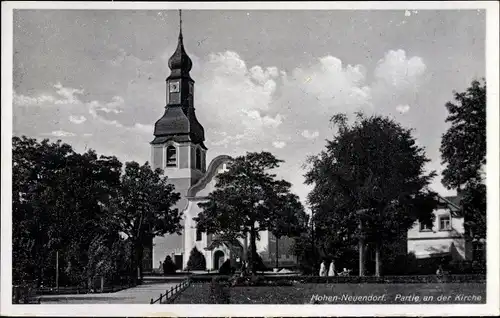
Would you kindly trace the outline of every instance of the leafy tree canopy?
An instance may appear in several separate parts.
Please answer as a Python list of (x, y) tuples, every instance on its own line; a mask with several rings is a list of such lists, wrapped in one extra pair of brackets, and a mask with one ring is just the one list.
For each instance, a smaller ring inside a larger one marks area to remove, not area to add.
[(403, 231), (407, 231), (418, 218), (427, 223), (431, 221), (433, 208), (435, 204), (433, 194), (426, 188), (436, 172), (426, 173), (424, 167), (428, 161), (422, 148), (415, 142), (410, 129), (406, 129), (389, 118), (378, 116), (367, 117), (358, 112), (355, 123), (348, 125), (346, 114), (338, 114), (332, 118), (332, 122), (338, 126), (338, 132), (333, 140), (327, 141), (326, 149), (316, 156), (309, 158), (310, 168), (306, 174), (306, 183), (315, 186), (307, 198), (315, 212), (315, 219), (318, 235), (329, 238), (325, 243), (337, 246), (352, 244), (354, 239), (360, 235), (358, 223), (363, 218), (363, 235), (370, 241), (381, 242), (397, 237)]
[(98, 240), (104, 246), (110, 247), (118, 240), (116, 228), (110, 220), (108, 212), (110, 199), (117, 195), (122, 164), (114, 157), (99, 156), (91, 150), (83, 154), (75, 153), (71, 147), (58, 141), (54, 143), (44, 140), (40, 142), (23, 136), (12, 138), (13, 154), (13, 185), (12, 189), (13, 207), (13, 260), (16, 264), (13, 274), (15, 281), (30, 280), (37, 279), (39, 284), (47, 277), (54, 277), (56, 255), (58, 252), (63, 281), (83, 281), (90, 275), (94, 275), (96, 271), (88, 266), (94, 245), (93, 241)]
[(455, 102), (446, 102), (446, 107), (449, 113), (446, 121), (452, 125), (443, 136), (441, 144), (441, 148), (442, 160), (446, 167), (443, 171), (443, 178), (442, 183), (450, 189), (460, 189), (471, 183), (481, 182), (483, 180), (482, 169), (486, 163), (486, 82), (473, 81), (470, 87), (464, 92), (459, 93), (455, 91), (454, 96)]
[(445, 121), (452, 124), (443, 136), (440, 147), (443, 164), (447, 165), (443, 172), (442, 183), (449, 189), (456, 189), (461, 199), (462, 213), (465, 219), (465, 227), (467, 234), (476, 239), (486, 239), (486, 185), (484, 184), (486, 159), (486, 84), (483, 78), (482, 82), (474, 80), (464, 93), (454, 92), (454, 101), (445, 104), (449, 114)]
[(153, 171), (147, 162), (142, 166), (135, 162), (126, 162), (124, 174), (121, 177), (121, 181), (119, 195), (114, 202), (113, 209), (113, 214), (115, 221), (119, 226), (120, 231), (124, 233), (132, 243), (134, 247), (134, 254), (132, 258), (137, 267), (138, 265), (142, 273), (142, 266), (143, 248), (156, 236), (160, 236), (170, 233), (180, 233), (182, 228), (180, 222), (182, 213), (174, 206), (180, 198), (180, 194), (174, 191), (174, 186), (168, 183), (167, 177), (162, 175), (162, 170), (160, 169)]
[[(291, 184), (283, 180), (277, 180), (272, 170), (278, 167), (283, 161), (278, 159), (269, 152), (263, 152), (257, 153), (253, 152), (236, 158), (229, 165), (229, 171), (218, 175), (215, 190), (210, 193), (206, 201), (199, 204), (202, 209), (198, 216), (194, 218), (200, 230), (211, 232), (227, 239), (243, 238), (250, 234), (250, 247), (252, 259), (257, 259), (256, 254), (256, 241), (259, 231), (277, 229), (278, 219), (293, 219), (304, 211), (296, 196), (291, 195), (290, 190)], [(280, 227), (280, 231), (295, 231), (295, 225), (287, 229)], [(295, 221), (290, 224), (299, 224)], [(253, 266), (252, 260), (249, 265)]]

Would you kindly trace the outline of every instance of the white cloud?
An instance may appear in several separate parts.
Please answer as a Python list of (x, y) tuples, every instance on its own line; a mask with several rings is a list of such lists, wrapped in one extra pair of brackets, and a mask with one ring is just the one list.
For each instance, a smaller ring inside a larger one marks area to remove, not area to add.
[(285, 147), (286, 146), (286, 142), (282, 141), (275, 141), (272, 143), (275, 148), (281, 149)]
[(307, 139), (314, 139), (318, 137), (319, 136), (319, 132), (317, 131), (311, 132), (308, 130), (303, 130), (301, 135)]
[(53, 86), (57, 89), (56, 94), (63, 98), (64, 99), (59, 99), (55, 101), (55, 104), (77, 104), (81, 103), (77, 96), (74, 95), (81, 95), (85, 92), (84, 91), (83, 89), (79, 89), (64, 87), (59, 81), (58, 83)]
[(379, 80), (398, 90), (412, 88), (418, 84), (418, 80), (422, 76), (426, 69), (426, 66), (421, 58), (415, 56), (408, 59), (405, 51), (400, 49), (395, 51), (391, 50), (379, 61), (374, 73), (375, 77)]
[(75, 116), (71, 115), (70, 117), (69, 115), (69, 121), (75, 124), (80, 124), (84, 123), (87, 119), (86, 117), (82, 115), (83, 116)]
[[(14, 126), (14, 134), (19, 135), (23, 134), (31, 137), (42, 138), (48, 136), (63, 139), (72, 138), (66, 141), (79, 151), (85, 151), (86, 147), (96, 149), (99, 153), (116, 155), (123, 160), (136, 160), (149, 157), (129, 152), (132, 149), (142, 149), (147, 155), (149, 136), (137, 133), (143, 127), (126, 126), (117, 118), (108, 117), (114, 116), (115, 112), (106, 113), (106, 111), (100, 112), (103, 108), (114, 109), (118, 107), (125, 107), (125, 102), (123, 98), (118, 96), (113, 97), (109, 102), (104, 102), (95, 100), (91, 102), (85, 102), (81, 100), (79, 95), (83, 94), (84, 90), (71, 88), (59, 83), (53, 86), (53, 94), (47, 93), (36, 96), (26, 96), (14, 93), (14, 110), (13, 114)], [(60, 119), (67, 117), (67, 121)], [(51, 133), (44, 133), (44, 131), (51, 131)]]
[(410, 110), (410, 106), (408, 105), (398, 105), (396, 108), (396, 110), (402, 114), (403, 114), (409, 111)]
[(238, 134), (234, 136), (228, 136), (226, 135), (223, 139), (216, 141), (210, 142), (211, 145), (216, 146), (223, 146), (226, 148), (230, 145), (239, 145), (241, 142), (246, 136), (243, 134)]
[(258, 110), (240, 110), (246, 114), (248, 119), (246, 119), (242, 122), (248, 127), (246, 128), (252, 130), (259, 129), (265, 127), (277, 128), (278, 126), (282, 124), (282, 117), (279, 113), (275, 117), (267, 116), (269, 115), (262, 116)]
[(36, 97), (32, 97), (23, 95), (18, 95), (15, 91), (13, 94), (13, 104), (16, 105), (22, 105), (26, 106), (39, 105), (37, 106), (47, 103), (53, 103), (55, 102), (55, 98), (53, 96), (49, 95), (41, 95)]
[(140, 131), (144, 133), (152, 135), (154, 130), (154, 126), (152, 125), (146, 125), (138, 123), (136, 123), (133, 127)]
[[(401, 105), (412, 105), (412, 101), (406, 99), (408, 91), (413, 93), (425, 71), (425, 65), (419, 57), (407, 57), (405, 51), (395, 50), (387, 53), (380, 61), (372, 77), (363, 65), (347, 65), (334, 56), (324, 56), (308, 66), (298, 67), (288, 72), (275, 66), (261, 65), (248, 65), (237, 53), (229, 51), (211, 54), (205, 61), (191, 55), (194, 63), (192, 77), (196, 80), (195, 95), (196, 116), (205, 129), (209, 158), (220, 154), (241, 155), (246, 151), (259, 151), (270, 145), (278, 149), (286, 162), (282, 167), (283, 177), (298, 184), (295, 188), (303, 198), (308, 188), (300, 185), (303, 173), (299, 170), (307, 154), (317, 154), (325, 144), (308, 141), (320, 138), (325, 139), (331, 137), (329, 120), (333, 114), (341, 112), (352, 113), (358, 110), (383, 112), (383, 107), (390, 111)], [(163, 80), (141, 81), (136, 73), (138, 68), (145, 68), (140, 72), (153, 74), (156, 79), (163, 77), (165, 69), (125, 54), (119, 62), (120, 67), (114, 68), (117, 77), (138, 80), (135, 84), (125, 85), (127, 90), (104, 99), (91, 99), (91, 103), (82, 101), (83, 89), (68, 88), (59, 83), (52, 88), (52, 94), (46, 92), (37, 96), (14, 95), (15, 131), (35, 136), (40, 135), (39, 131), (52, 131), (64, 138), (74, 137), (65, 133), (84, 137), (71, 139), (70, 143), (82, 151), (86, 147), (96, 149), (99, 153), (116, 155), (122, 160), (147, 161), (150, 156), (150, 142), (153, 137), (153, 126), (163, 113), (165, 85)], [(58, 118), (69, 118), (69, 121), (59, 122)], [(85, 92), (92, 97), (91, 92)], [(366, 80), (373, 77), (373, 81)]]
[(275, 82), (270, 80), (270, 78), (276, 78), (278, 75), (278, 71), (277, 67), (269, 67), (265, 70), (261, 69), (263, 68), (259, 66), (254, 66), (249, 70), (252, 78), (260, 84), (264, 84), (269, 83), (266, 85), (271, 85), (271, 86), (275, 85)]
[(227, 51), (222, 53), (210, 54), (207, 61), (200, 65), (200, 73), (197, 78), (196, 103), (201, 106), (196, 107), (198, 118), (203, 118), (202, 122), (207, 132), (214, 130), (227, 132), (227, 136), (208, 135), (213, 145), (225, 146), (229, 144), (239, 144), (244, 142), (248, 144), (260, 139), (271, 130), (275, 130), (283, 123), (283, 117), (278, 113), (269, 111), (272, 106), (273, 96), (276, 90), (279, 71), (276, 67), (264, 67), (258, 66), (248, 67), (237, 53), (231, 51)]
[(62, 130), (56, 130), (58, 131), (53, 131), (49, 134), (55, 137), (70, 137), (75, 136), (77, 135), (71, 132), (67, 132)]
[(97, 113), (97, 111), (101, 111), (107, 113), (113, 113), (118, 114), (122, 112), (122, 110), (118, 108), (122, 108), (124, 104), (124, 100), (122, 97), (118, 96), (114, 96), (111, 101), (106, 103), (102, 103), (99, 101), (93, 101), (88, 104), (89, 108), (89, 112), (94, 118), (99, 117)]

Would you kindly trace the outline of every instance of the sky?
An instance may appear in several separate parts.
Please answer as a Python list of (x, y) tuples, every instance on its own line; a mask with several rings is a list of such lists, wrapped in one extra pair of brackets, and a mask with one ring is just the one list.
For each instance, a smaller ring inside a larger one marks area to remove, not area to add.
[[(252, 151), (270, 151), (284, 161), (277, 174), (293, 184), (293, 190), (304, 202), (311, 188), (303, 183), (304, 165), (308, 156), (319, 153), (335, 134), (329, 120), (335, 113), (346, 113), (351, 119), (356, 111), (389, 116), (407, 128), (414, 129), (413, 135), (431, 160), (426, 169), (438, 172), (430, 187), (442, 195), (454, 195), (440, 184), (442, 167), (439, 149), (442, 134), (447, 130), (445, 102), (453, 99), (453, 91), (464, 91), (472, 81), (485, 76), (485, 10), (321, 10), (311, 11), (183, 10), (183, 31), (185, 48), (194, 63), (191, 75), (195, 82), (195, 105), (197, 117), (205, 129), (208, 161), (221, 154), (236, 156)], [(153, 124), (164, 114), (166, 78), (170, 73), (167, 63), (177, 44), (179, 19), (177, 11), (89, 10), (16, 10), (13, 16), (13, 135), (63, 140), (79, 151), (93, 149), (104, 155), (114, 155), (123, 161), (150, 162), (150, 144), (153, 139)]]

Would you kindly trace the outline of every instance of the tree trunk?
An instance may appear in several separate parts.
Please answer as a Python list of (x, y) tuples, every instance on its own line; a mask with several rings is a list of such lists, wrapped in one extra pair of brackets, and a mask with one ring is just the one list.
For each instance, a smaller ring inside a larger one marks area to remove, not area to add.
[(381, 273), (381, 263), (380, 252), (381, 244), (380, 242), (376, 242), (375, 249), (375, 275), (376, 277), (380, 277)]
[(243, 260), (246, 262), (248, 262), (248, 233), (246, 232), (243, 234), (245, 235), (244, 239), (243, 254)]
[(56, 288), (58, 292), (59, 290), (59, 252), (57, 249), (56, 254), (56, 274), (55, 272)]
[(256, 258), (256, 238), (255, 227), (256, 226), (252, 225), (250, 231), (250, 258), (249, 263), (251, 271), (254, 275), (256, 272), (255, 264)]
[(132, 243), (131, 252), (130, 250), (131, 256), (131, 260), (130, 277), (131, 277), (133, 282), (137, 284), (138, 283), (137, 272), (137, 251), (136, 244), (134, 243)]
[(363, 232), (362, 222), (360, 219), (359, 226), (360, 231), (359, 246), (358, 245), (359, 253), (359, 275), (360, 277), (364, 276), (364, 240), (362, 230)]
[(277, 236), (276, 238), (276, 258), (275, 263), (276, 261), (276, 266), (275, 266), (278, 270), (279, 266), (279, 258), (278, 260), (279, 254), (278, 248), (279, 244), (278, 242), (279, 238)]
[(311, 228), (311, 239), (312, 251), (312, 255), (313, 273), (315, 270), (317, 265), (317, 261), (316, 254), (317, 256), (316, 249), (315, 234), (314, 221), (313, 216), (314, 218), (314, 213), (312, 217)]
[(140, 282), (142, 282), (143, 276), (143, 253), (144, 249), (142, 243), (138, 243), (136, 246), (136, 269), (138, 272), (137, 277), (138, 275), (139, 281)]

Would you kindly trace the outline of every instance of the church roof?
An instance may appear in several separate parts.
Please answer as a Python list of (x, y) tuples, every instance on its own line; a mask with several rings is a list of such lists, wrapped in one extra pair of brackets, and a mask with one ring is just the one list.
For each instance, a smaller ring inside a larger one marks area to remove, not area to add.
[(178, 142), (189, 141), (202, 144), (205, 139), (204, 134), (204, 129), (197, 119), (194, 112), (194, 108), (191, 107), (187, 108), (178, 106), (180, 107), (165, 107), (165, 113), (155, 124), (154, 134), (156, 138), (151, 142), (154, 144), (162, 143), (166, 139), (170, 138)]
[(233, 252), (237, 252), (242, 251), (243, 247), (240, 242), (236, 239), (226, 239), (215, 236), (212, 240), (210, 244), (205, 248), (203, 249), (208, 250), (213, 250), (218, 247), (222, 245), (224, 245)]
[(233, 160), (231, 156), (225, 155), (220, 155), (213, 159), (210, 163), (205, 174), (203, 176), (197, 183), (190, 187), (187, 193), (187, 197), (195, 197), (197, 193), (204, 189), (207, 185), (214, 177), (218, 173), (217, 168), (222, 164)]

